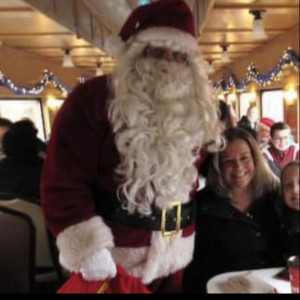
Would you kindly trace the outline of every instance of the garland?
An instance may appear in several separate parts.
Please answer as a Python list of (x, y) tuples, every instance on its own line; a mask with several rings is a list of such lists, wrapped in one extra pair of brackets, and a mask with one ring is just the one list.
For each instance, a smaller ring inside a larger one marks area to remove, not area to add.
[[(231, 75), (227, 82), (223, 79), (216, 83), (212, 83), (213, 89), (215, 93), (221, 90), (227, 94), (231, 89), (235, 89), (239, 92), (243, 92), (251, 82), (256, 82), (260, 86), (265, 86), (275, 81), (277, 77), (282, 71), (285, 67), (290, 66), (294, 67), (299, 72), (299, 56), (295, 52), (295, 51), (289, 48), (289, 49), (285, 51), (283, 56), (278, 63), (272, 70), (265, 74), (260, 75), (257, 69), (253, 63), (250, 64), (247, 69), (247, 72), (244, 79), (240, 82), (238, 82), (235, 75)], [(43, 92), (48, 84), (53, 84), (55, 88), (67, 94), (71, 92), (72, 88), (64, 86), (62, 83), (54, 73), (48, 70), (44, 70), (44, 75), (42, 79), (36, 84), (32, 87), (28, 88), (16, 85), (9, 79), (0, 71), (0, 86), (4, 86), (14, 93), (18, 95), (38, 95)]]
[(232, 88), (238, 91), (236, 92), (243, 92), (251, 82), (255, 82), (260, 86), (265, 86), (270, 84), (277, 79), (278, 75), (282, 72), (282, 70), (288, 66), (293, 66), (299, 73), (299, 57), (293, 49), (289, 48), (289, 49), (285, 51), (283, 56), (275, 67), (270, 71), (265, 74), (260, 75), (253, 62), (248, 66), (246, 74), (244, 79), (240, 82), (238, 82), (235, 75), (231, 75), (227, 82), (223, 79), (216, 84), (212, 83), (213, 89), (216, 93), (221, 90), (227, 94)]
[(42, 93), (45, 89), (47, 85), (51, 83), (57, 89), (64, 93), (65, 93), (69, 94), (72, 89), (63, 85), (56, 75), (50, 71), (48, 70), (44, 70), (44, 75), (42, 79), (37, 83), (33, 86), (28, 88), (20, 86), (18, 86), (9, 79), (0, 71), (0, 86), (3, 86), (7, 88), (12, 92), (18, 95), (38, 95)]

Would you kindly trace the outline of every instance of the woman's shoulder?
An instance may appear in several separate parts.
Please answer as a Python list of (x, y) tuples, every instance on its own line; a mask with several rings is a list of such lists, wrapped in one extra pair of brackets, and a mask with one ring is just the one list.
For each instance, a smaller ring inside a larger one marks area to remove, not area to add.
[(195, 198), (197, 203), (197, 209), (198, 213), (215, 211), (216, 212), (220, 210), (227, 203), (226, 199), (219, 196), (214, 193), (211, 188), (206, 187), (205, 188), (199, 191), (195, 194)]

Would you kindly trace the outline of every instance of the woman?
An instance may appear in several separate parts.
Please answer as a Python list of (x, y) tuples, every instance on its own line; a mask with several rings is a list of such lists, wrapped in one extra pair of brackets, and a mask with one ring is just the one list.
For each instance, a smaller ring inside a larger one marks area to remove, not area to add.
[(250, 133), (240, 128), (229, 128), (224, 133), (228, 143), (226, 147), (222, 152), (215, 154), (209, 168), (206, 188), (195, 195), (198, 200), (196, 242), (193, 261), (188, 268), (185, 275), (185, 291), (190, 292), (204, 292), (207, 281), (212, 277), (218, 274), (231, 271), (244, 270), (263, 268), (280, 264), (280, 253), (277, 241), (279, 229), (279, 221), (276, 214), (275, 203), (279, 190), (279, 180), (273, 174), (261, 153), (257, 143)]

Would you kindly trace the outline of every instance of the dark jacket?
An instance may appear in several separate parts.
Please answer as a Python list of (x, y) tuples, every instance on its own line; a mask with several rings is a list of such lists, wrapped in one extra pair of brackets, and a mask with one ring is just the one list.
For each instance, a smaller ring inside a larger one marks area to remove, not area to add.
[(255, 202), (252, 206), (248, 213), (241, 213), (229, 203), (229, 199), (218, 197), (206, 188), (196, 194), (197, 202), (197, 215), (196, 236), (194, 256), (193, 260), (185, 272), (184, 285), (186, 292), (206, 292), (206, 282), (214, 276), (221, 273), (232, 271), (255, 269), (263, 268), (280, 265), (282, 263), (280, 255), (278, 236), (280, 226), (274, 203), (275, 196), (269, 195)]
[(290, 256), (299, 255), (300, 245), (299, 222), (299, 211), (296, 211), (291, 209), (286, 206), (283, 206), (281, 214), (281, 235), (284, 257), (286, 261)]
[(258, 123), (255, 124), (254, 129), (251, 125), (251, 123), (247, 117), (248, 116), (242, 116), (242, 117), (238, 123), (237, 122), (238, 127), (242, 128), (246, 130), (251, 133), (253, 137), (257, 140), (257, 129)]
[(11, 157), (6, 157), (0, 161), (0, 200), (6, 199), (21, 198), (36, 203), (40, 204), (40, 182), (41, 172), (43, 164), (43, 159), (38, 157), (30, 158), (29, 157), (25, 160), (19, 160), (15, 158)]

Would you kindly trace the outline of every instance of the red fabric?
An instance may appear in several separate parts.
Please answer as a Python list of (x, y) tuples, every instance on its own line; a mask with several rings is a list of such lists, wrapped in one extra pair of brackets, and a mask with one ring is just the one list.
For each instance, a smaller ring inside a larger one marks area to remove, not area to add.
[(127, 41), (130, 37), (140, 31), (145, 30), (152, 27), (168, 27), (180, 30), (185, 32), (195, 37), (195, 31), (194, 24), (193, 15), (189, 7), (184, 1), (180, 0), (166, 0), (162, 1), (157, 1), (145, 6), (140, 6), (134, 10), (125, 23), (121, 30), (119, 34), (123, 41)]
[(261, 119), (260, 122), (261, 123), (270, 128), (271, 128), (271, 127), (275, 122), (275, 121), (269, 118), (265, 118), (265, 117)]
[(149, 294), (150, 292), (148, 288), (142, 283), (140, 279), (133, 277), (129, 276), (123, 268), (119, 264), (117, 267), (118, 272), (116, 277), (110, 280), (106, 281), (96, 281), (88, 282), (83, 279), (81, 274), (73, 274), (70, 278), (57, 292), (59, 294), (94, 294), (99, 293), (102, 288), (102, 293), (109, 294), (133, 294), (138, 293)]
[(272, 146), (267, 149), (264, 151), (264, 155), (271, 160), (281, 169), (282, 169), (290, 162), (294, 160), (299, 160), (299, 150), (298, 146), (294, 145), (291, 145), (287, 150), (282, 152), (282, 151), (277, 150), (276, 148)]
[(42, 204), (48, 228), (56, 235), (68, 227), (88, 219), (98, 214), (95, 210), (95, 201), (100, 201), (101, 199), (93, 197), (91, 187), (95, 185), (99, 189), (115, 194), (117, 183), (115, 179), (114, 170), (119, 162), (119, 156), (114, 141), (111, 126), (107, 119), (106, 104), (108, 93), (105, 76), (91, 80), (83, 85), (79, 85), (71, 94), (65, 102), (57, 116), (52, 130), (50, 143), (47, 150), (47, 154), (43, 169), (41, 190)]

